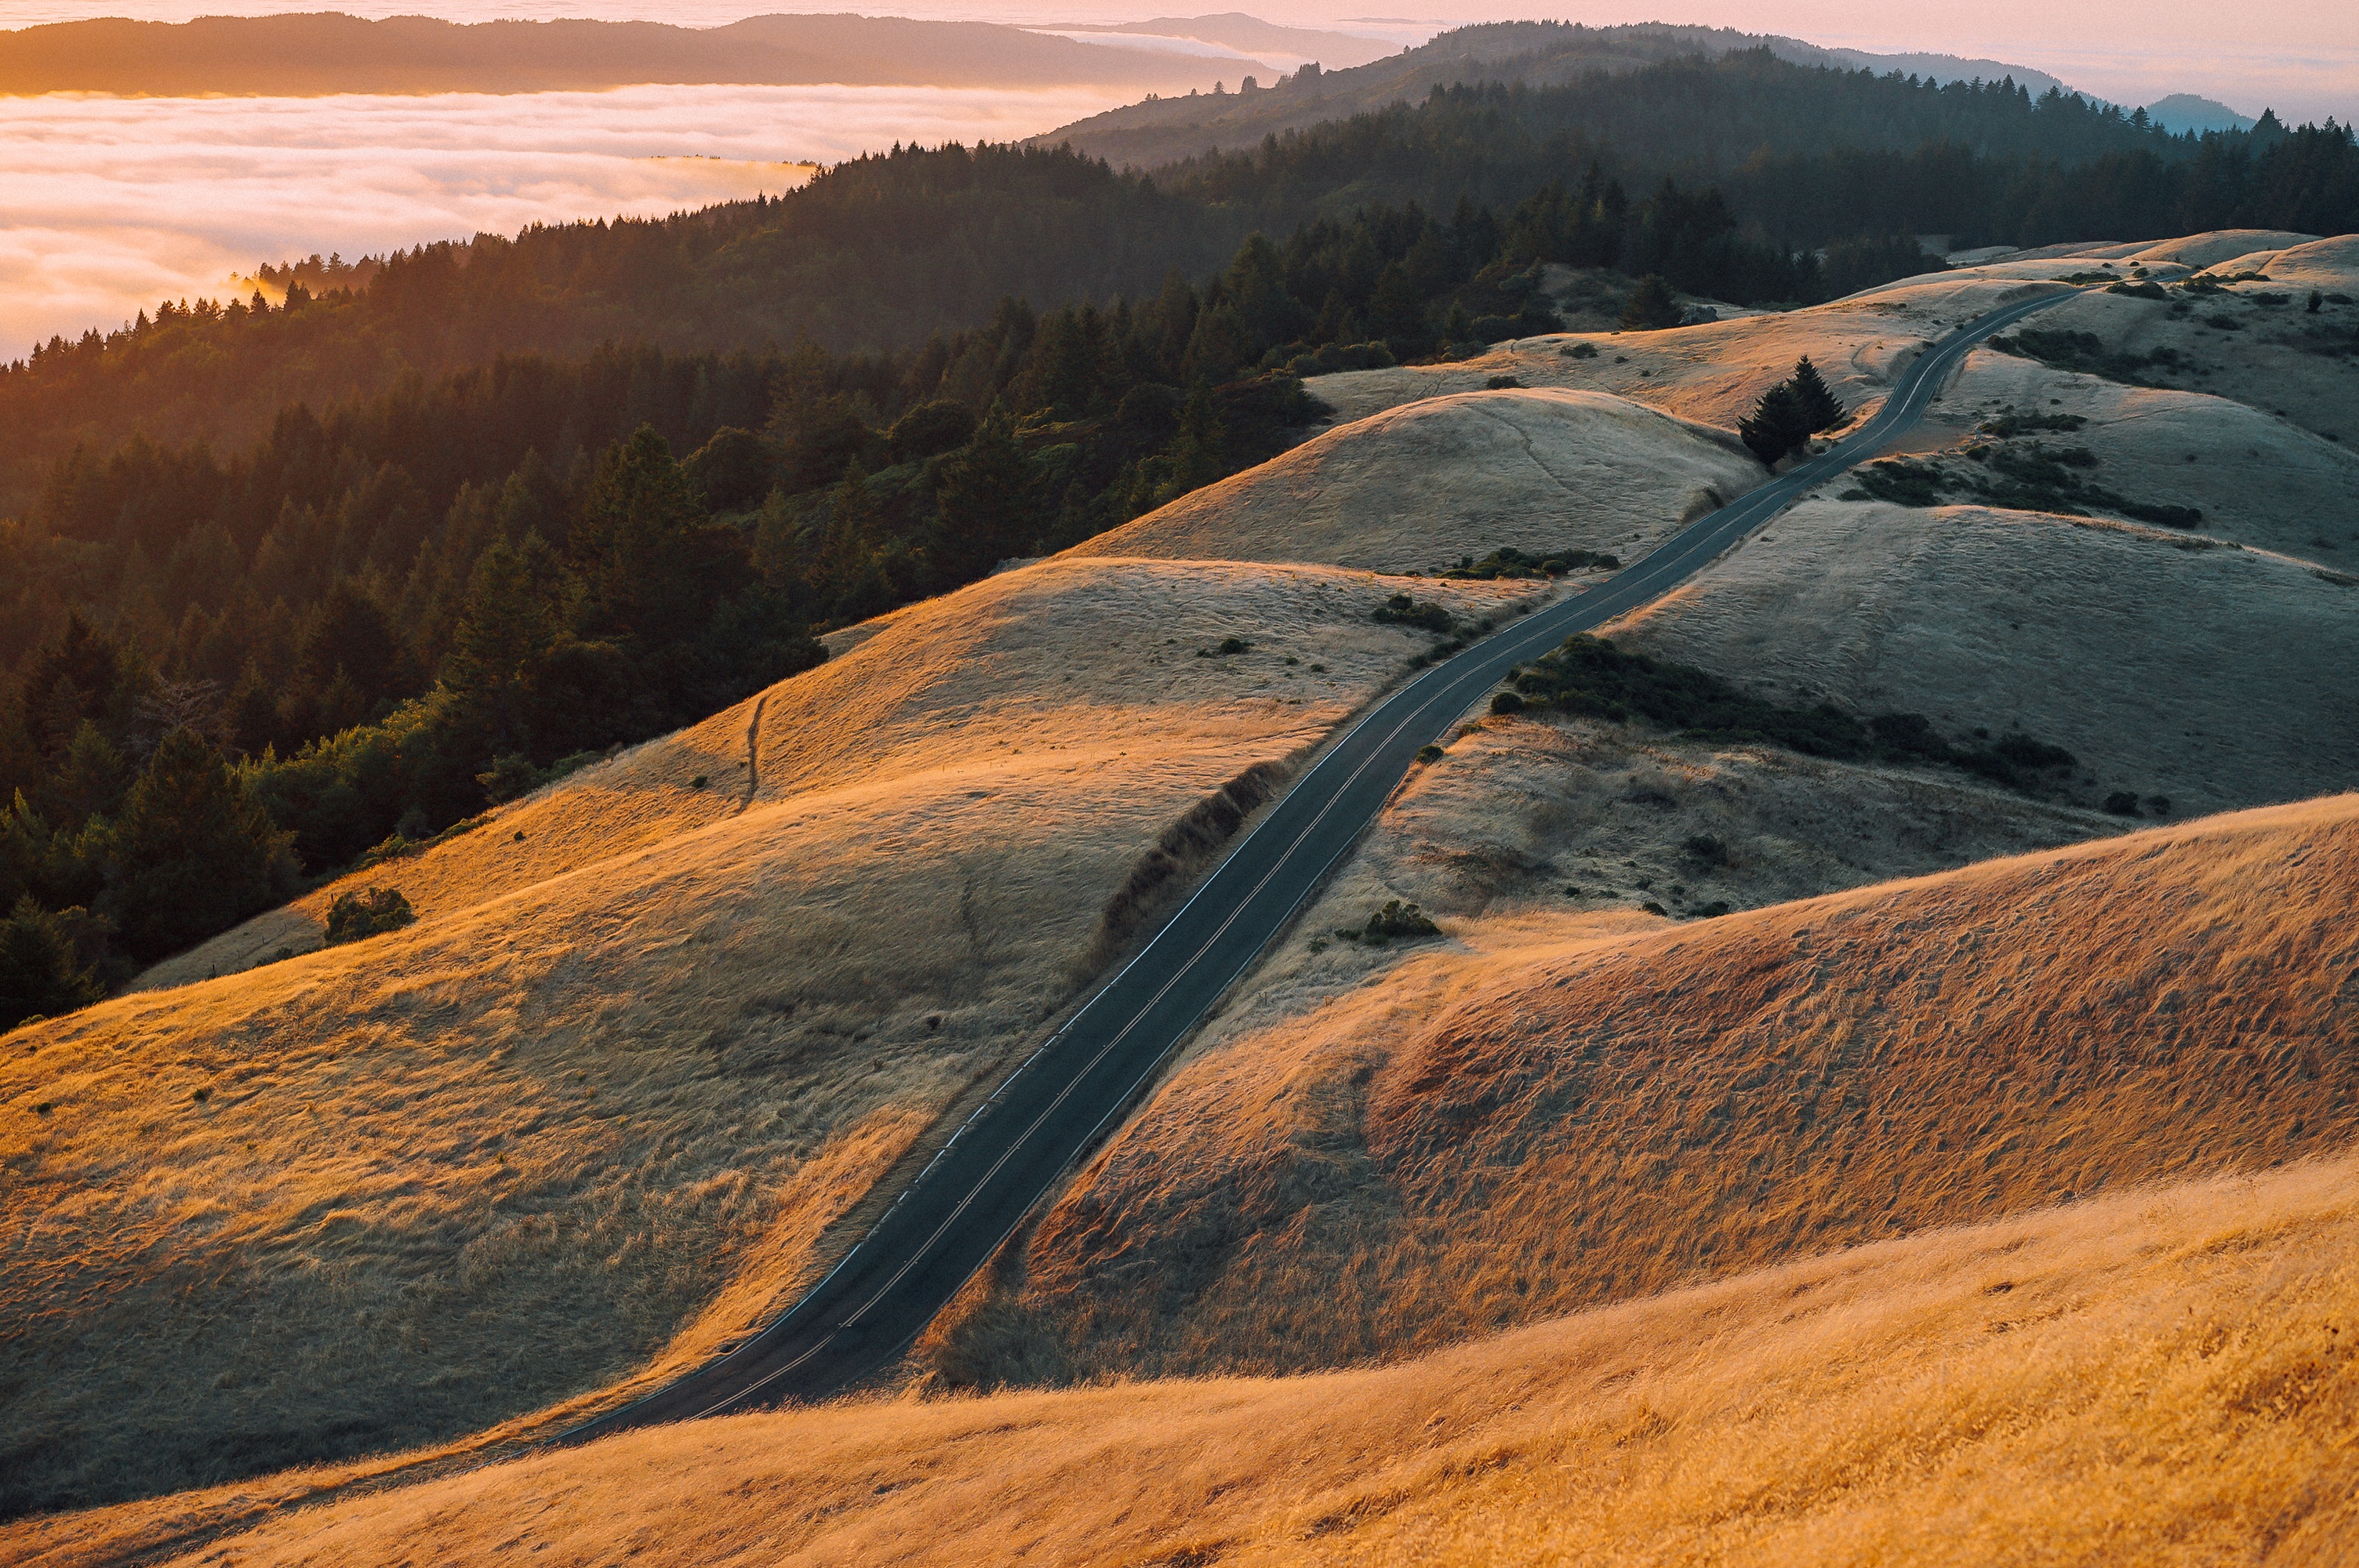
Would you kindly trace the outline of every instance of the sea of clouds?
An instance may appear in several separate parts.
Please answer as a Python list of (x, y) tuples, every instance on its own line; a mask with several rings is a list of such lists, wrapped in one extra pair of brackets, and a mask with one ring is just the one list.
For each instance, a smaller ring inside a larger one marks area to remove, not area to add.
[(1122, 90), (1007, 91), (828, 86), (646, 87), (594, 92), (136, 100), (75, 93), (0, 100), (0, 145), (6, 148), (7, 178), (0, 181), (0, 361), (55, 334), (115, 327), (164, 298), (221, 297), (258, 264), (340, 252), (348, 259), (425, 242), (585, 217), (658, 214), (792, 188), (808, 168), (901, 142), (1003, 140), (1033, 135), (1125, 102)]

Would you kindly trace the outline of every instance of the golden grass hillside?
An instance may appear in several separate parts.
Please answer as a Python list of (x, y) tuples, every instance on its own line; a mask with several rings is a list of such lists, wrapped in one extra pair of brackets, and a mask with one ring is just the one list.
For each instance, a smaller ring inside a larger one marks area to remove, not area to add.
[[(1996, 446), (1983, 427), (2006, 415), (2077, 418), (2086, 423), (2076, 430), (2032, 432), (2011, 438), (2014, 447), (2088, 451), (2096, 462), (2081, 475), (2133, 501), (2196, 507), (2202, 514), (2190, 534), (2307, 557), (2332, 568), (2359, 544), (2359, 523), (2347, 500), (2359, 491), (2359, 452), (2249, 405), (2210, 393), (2138, 386), (2054, 368), (2000, 351), (1977, 351), (1903, 450), (1947, 455), (1949, 470), (1965, 478), (1988, 477), (1962, 453)], [(2082, 508), (2097, 515), (2114, 514), (2101, 503)]]
[(266, 1519), (270, 1503), (334, 1478), (291, 1476), (245, 1488), (13, 1526), (0, 1548), (27, 1568), (89, 1568), (196, 1526), (250, 1525), (151, 1561), (240, 1564), (696, 1564), (1031, 1562), (1088, 1568), (1430, 1562), (1785, 1568), (2036, 1562), (2101, 1568), (2232, 1563), (2336, 1564), (2359, 1554), (2359, 1177), (2348, 1157), (2256, 1176), (2169, 1186), (1840, 1252), (1508, 1333), (1400, 1366), (1275, 1380), (1222, 1379), (919, 1402), (903, 1400), (694, 1422)]
[[(1417, 400), (1480, 390), (1495, 376), (1511, 375), (1529, 387), (1603, 392), (1730, 432), (1768, 386), (1790, 373), (1798, 357), (1810, 356), (1837, 396), (1855, 414), (1882, 401), (1895, 379), (1928, 341), (1972, 318), (2058, 286), (2040, 279), (2073, 270), (2071, 263), (2034, 268), (2035, 277), (1984, 277), (1979, 270), (1942, 274), (1802, 310), (1746, 316), (1703, 325), (1657, 331), (1557, 334), (1501, 343), (1475, 358), (1444, 364), (1339, 373), (1305, 383), (1343, 420), (1357, 420)], [(1595, 350), (1595, 357), (1574, 357), (1583, 342)]]
[[(769, 1313), (828, 1254), (833, 1226), (956, 1098), (1028, 1045), (1082, 985), (1107, 901), (1170, 822), (1241, 770), (1309, 749), (1399, 671), (1418, 640), (1367, 621), (1386, 585), (1333, 569), (1086, 560), (1011, 572), (900, 614), (854, 651), (708, 723), (578, 775), (430, 852), (354, 878), (404, 887), (421, 919), (396, 935), (115, 1001), (10, 1034), (0, 1058), (7, 1259), (0, 1272), (0, 1384), (8, 1390), (5, 1508), (49, 1508), (200, 1484), (289, 1464), (441, 1441), (543, 1410), (543, 1424), (701, 1357)], [(752, 728), (755, 786), (727, 786)], [(1504, 588), (1478, 584), (1453, 590), (1470, 609), (1500, 600)], [(1253, 640), (1246, 654), (1197, 657), (1229, 634)]]
[(1301, 447), (1074, 547), (1070, 555), (1321, 562), (1393, 571), (1428, 569), (1506, 546), (1538, 554), (1568, 547), (1630, 557), (1753, 487), (1766, 476), (1756, 461), (1730, 436), (1623, 399), (1591, 392), (1495, 390), (1435, 397), (1333, 428)]
[[(2359, 307), (2327, 306), (2324, 319), (2303, 314), (2298, 294), (2285, 307), (2257, 303), (2259, 296), (2310, 289), (2359, 294), (2359, 235), (2327, 238), (2241, 230), (2189, 236), (2162, 244), (2065, 245), (1898, 281), (1805, 310), (1749, 315), (1666, 331), (1566, 333), (1505, 342), (1476, 357), (1446, 364), (1341, 373), (1305, 384), (1347, 421), (1421, 399), (1482, 389), (1493, 376), (1511, 375), (1527, 386), (1602, 391), (1730, 431), (1764, 390), (1807, 353), (1854, 413), (1877, 405), (1918, 349), (1951, 328), (2033, 292), (2054, 292), (2053, 279), (2097, 273), (2106, 261), (2124, 279), (2142, 265), (2158, 280), (2180, 280), (2219, 261), (2247, 257), (2268, 267), (2267, 281), (2230, 285), (2223, 306), (2173, 313), (2171, 305), (2094, 289), (2041, 314), (2032, 325), (2042, 330), (2098, 331), (2111, 349), (2142, 357), (2166, 346), (2188, 357), (2202, 374), (2149, 366), (2137, 375), (2158, 384), (2225, 395), (2357, 445), (2358, 372), (2316, 331), (2351, 324)], [(2240, 325), (2224, 332), (2206, 323), (2224, 311)], [(1585, 341), (1597, 357), (1573, 358), (1571, 350)]]
[(2260, 1167), (2342, 1147), (2359, 1128), (2359, 1059), (2347, 1047), (2359, 1005), (2359, 795), (2215, 818), (1646, 934), (1611, 935), (1535, 921), (1482, 951), (1442, 943), (1367, 985), (1298, 1011), (1274, 1006), (1205, 1042), (1039, 1221), (1027, 1246), (930, 1332), (927, 1354), (951, 1382), (1293, 1370), (1407, 1354), (1485, 1331), (1861, 1242), (2168, 1179)]
[(2168, 798), (2180, 815), (2329, 793), (2359, 779), (2359, 710), (2350, 692), (2317, 675), (2359, 654), (2359, 585), (2303, 560), (2206, 542), (2163, 528), (1963, 506), (1914, 509), (1874, 502), (1804, 501), (1708, 573), (1602, 632), (1622, 647), (1693, 665), (1791, 698), (1828, 698), (1856, 712), (1920, 712), (1953, 739), (2019, 729), (2070, 751), (2082, 762), (2071, 783), (2075, 797), (2093, 806), (2114, 792)]
[[(2227, 284), (2210, 297), (2157, 299), (2093, 288), (2041, 314), (2029, 325), (2043, 332), (2088, 332), (2116, 360), (2120, 376), (2161, 387), (2204, 393), (2243, 403), (2319, 437), (2359, 447), (2359, 365), (2347, 351), (2359, 330), (2359, 305), (2323, 300), (2317, 315), (2305, 309), (2308, 291), (2359, 297), (2359, 236), (2343, 236), (2226, 260), (2211, 269), (2216, 277), (2262, 270), (2261, 278)], [(2279, 463), (2272, 442), (2257, 441), (2249, 468), (2266, 489)], [(2183, 268), (2170, 268), (2157, 276), (2186, 276)], [(2136, 257), (2114, 264), (2126, 274)]]

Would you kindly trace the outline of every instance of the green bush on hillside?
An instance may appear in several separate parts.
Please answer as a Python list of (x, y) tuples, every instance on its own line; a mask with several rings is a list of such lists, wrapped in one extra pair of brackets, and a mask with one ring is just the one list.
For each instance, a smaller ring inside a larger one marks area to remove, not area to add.
[(343, 945), (397, 930), (414, 923), (417, 917), (406, 896), (397, 888), (373, 887), (342, 893), (332, 902), (326, 916), (325, 940), (329, 946)]

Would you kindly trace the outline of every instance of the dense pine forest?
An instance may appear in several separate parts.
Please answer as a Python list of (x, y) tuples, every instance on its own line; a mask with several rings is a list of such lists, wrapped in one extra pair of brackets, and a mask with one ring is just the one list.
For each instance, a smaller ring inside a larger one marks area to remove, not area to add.
[(1561, 89), (1470, 86), (1145, 177), (1057, 150), (908, 148), (844, 165), (788, 197), (653, 222), (560, 226), (303, 273), (282, 303), (170, 304), (119, 332), (51, 343), (0, 374), (0, 416), (12, 435), (0, 568), (0, 1025), (89, 1001), (134, 971), (368, 854), (423, 840), (606, 749), (693, 719), (821, 657), (812, 633), (973, 579), (1004, 558), (1062, 547), (1269, 455), (1320, 415), (1299, 378), (1326, 369), (1473, 352), (1485, 341), (1557, 328), (1536, 287), (1546, 263), (1607, 268), (1740, 303), (1806, 303), (1924, 267), (1914, 232), (2023, 243), (2251, 225), (2335, 232), (2359, 227), (2359, 150), (2337, 125), (2177, 139), (2072, 97), (1810, 69), (1748, 54), (1595, 77)]

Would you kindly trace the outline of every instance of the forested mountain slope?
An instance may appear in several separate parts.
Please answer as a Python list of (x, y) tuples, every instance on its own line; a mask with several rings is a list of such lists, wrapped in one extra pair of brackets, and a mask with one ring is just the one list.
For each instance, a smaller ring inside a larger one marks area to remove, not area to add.
[(1344, 70), (1309, 70), (1256, 92), (1156, 98), (1103, 113), (1033, 138), (1040, 146), (1071, 145), (1118, 166), (1154, 168), (1214, 150), (1249, 150), (1265, 137), (1422, 99), (1432, 86), (1496, 82), (1535, 87), (1560, 86), (1594, 72), (1629, 71), (1676, 59), (1712, 59), (1756, 50), (1798, 65), (1922, 77), (1931, 83), (2007, 81), (2035, 94), (2071, 90), (2045, 72), (1996, 61), (1937, 55), (1885, 56), (1822, 48), (1796, 39), (1703, 27), (1648, 24), (1601, 27), (1534, 21), (1485, 23), (1450, 30), (1419, 47)]

